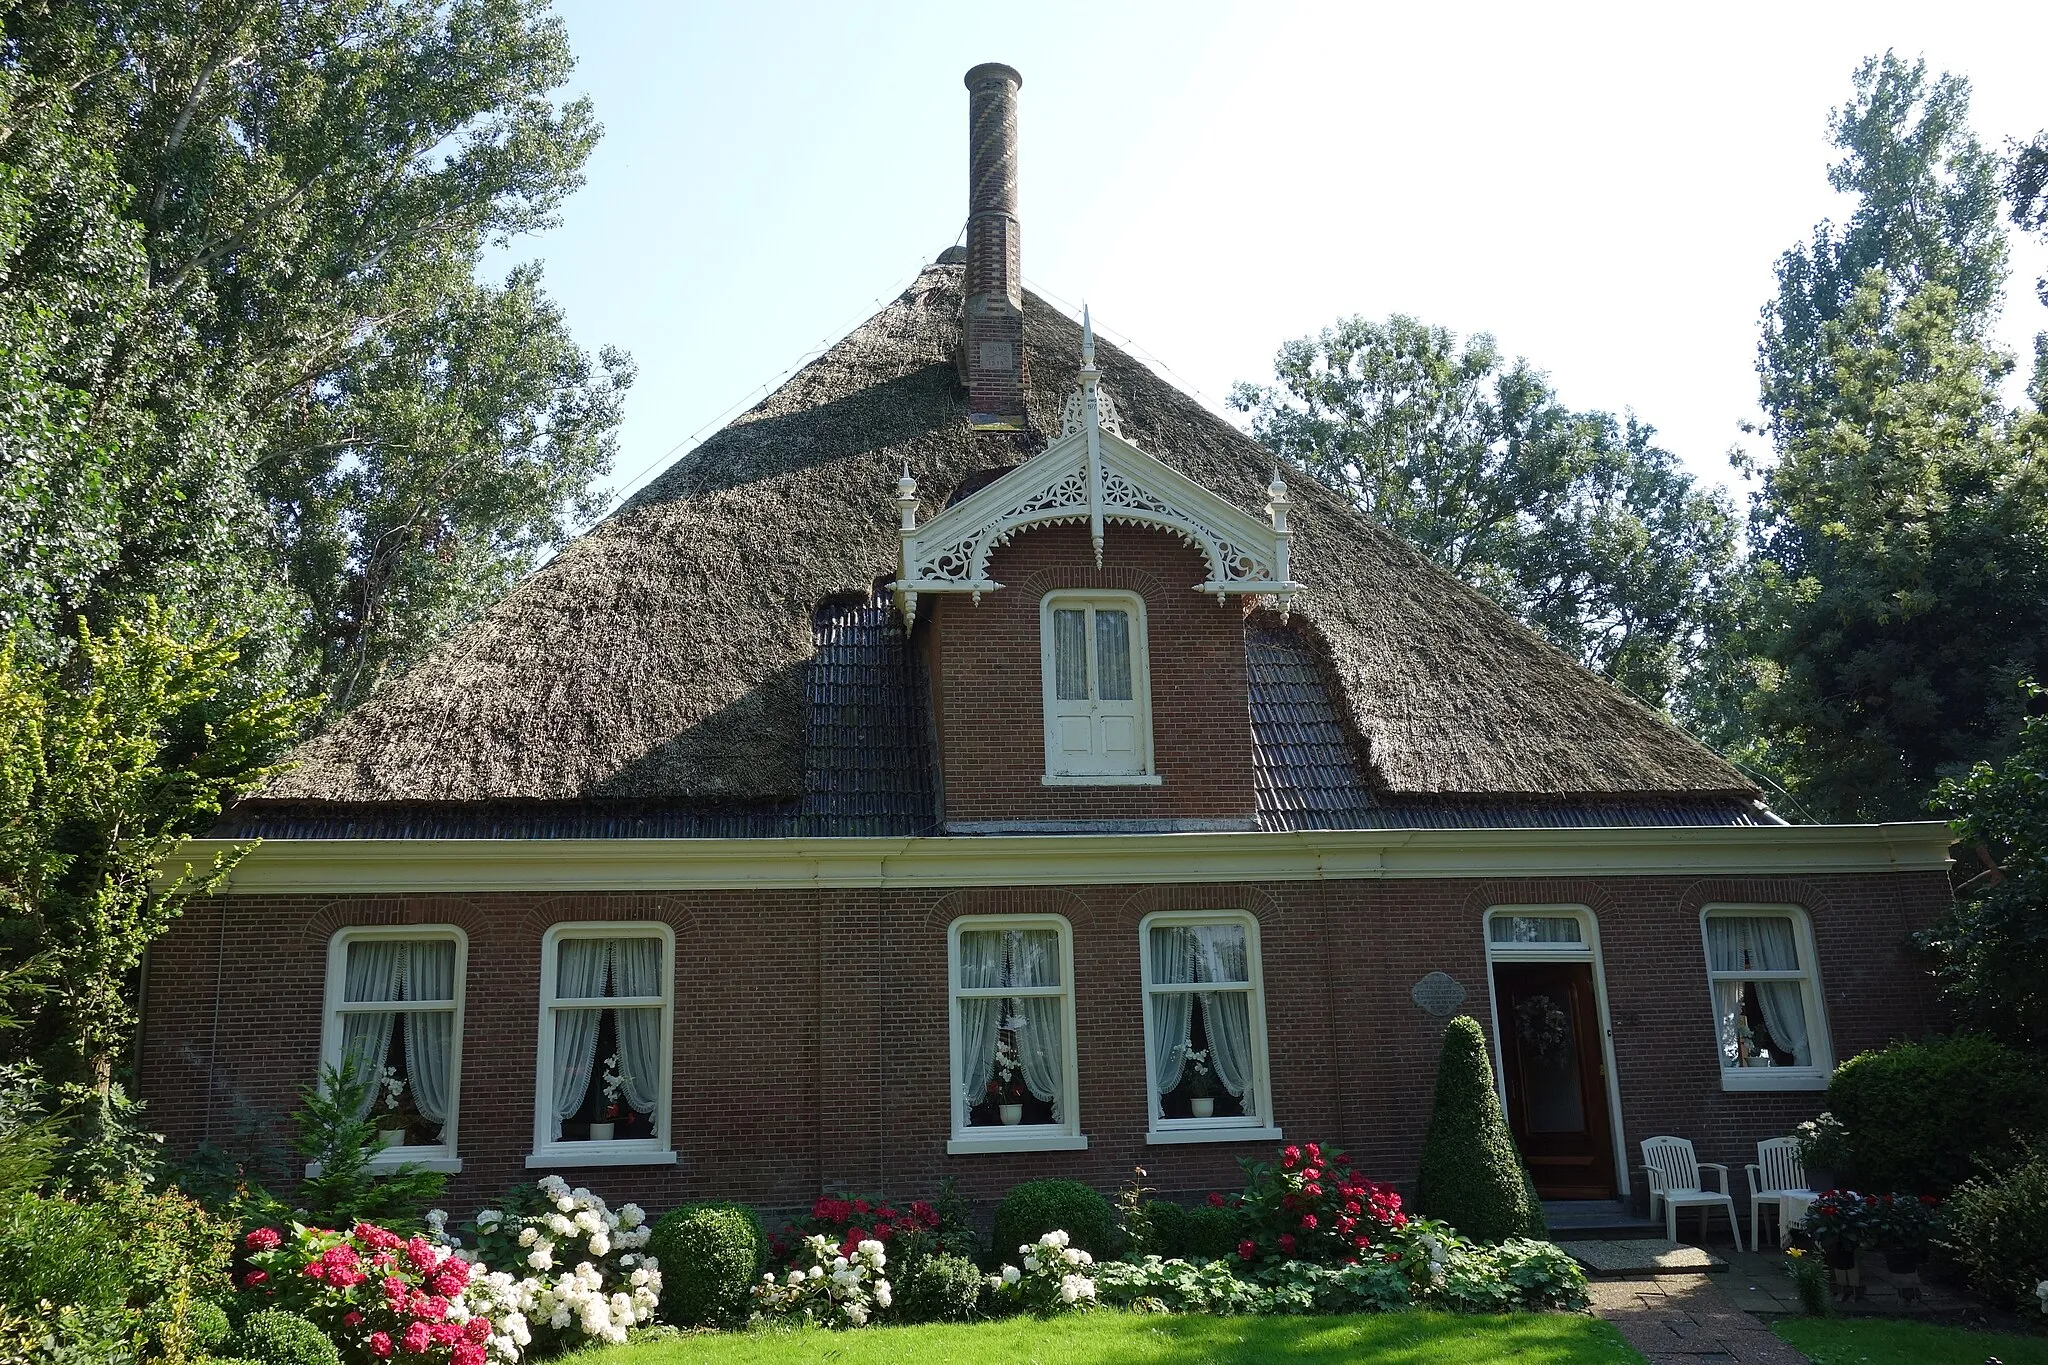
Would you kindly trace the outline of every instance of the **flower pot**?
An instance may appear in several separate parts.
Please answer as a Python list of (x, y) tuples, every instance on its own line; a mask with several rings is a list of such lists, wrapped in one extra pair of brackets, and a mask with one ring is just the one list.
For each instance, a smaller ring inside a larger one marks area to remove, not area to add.
[(1014, 1126), (1020, 1124), (1023, 1116), (1023, 1103), (1004, 1103), (999, 1106), (1000, 1122), (1006, 1126)]
[(406, 1133), (404, 1128), (382, 1128), (377, 1131), (376, 1140), (377, 1146), (381, 1149), (385, 1149), (403, 1146)]
[(1887, 1271), (1895, 1275), (1910, 1275), (1918, 1272), (1924, 1253), (1918, 1249), (1887, 1249), (1884, 1254)]
[(1205, 1119), (1213, 1116), (1215, 1102), (1213, 1097), (1194, 1097), (1189, 1100), (1192, 1117)]
[(1831, 1270), (1853, 1272), (1857, 1266), (1858, 1248), (1854, 1242), (1843, 1240), (1834, 1240), (1827, 1243), (1825, 1247), (1826, 1263)]
[(1839, 1184), (1835, 1173), (1832, 1168), (1814, 1166), (1806, 1168), (1805, 1174), (1807, 1182), (1805, 1188), (1817, 1192), (1823, 1192), (1838, 1188)]
[(590, 1126), (590, 1141), (609, 1141), (614, 1139), (615, 1124), (611, 1122), (593, 1122)]

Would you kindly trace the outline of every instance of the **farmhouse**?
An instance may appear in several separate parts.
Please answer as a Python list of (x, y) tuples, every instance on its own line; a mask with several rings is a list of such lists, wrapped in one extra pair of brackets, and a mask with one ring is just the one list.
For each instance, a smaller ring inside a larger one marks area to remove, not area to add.
[(1490, 1033), (1514, 1133), (1546, 1198), (1627, 1198), (1640, 1139), (1670, 1132), (1729, 1162), (1812, 1113), (1835, 1061), (1931, 1023), (1932, 994), (1907, 942), (1948, 900), (1943, 826), (1787, 826), (1744, 775), (1575, 663), (1125, 354), (1021, 286), (1015, 71), (972, 69), (967, 245), (561, 554), (426, 661), (300, 749), (295, 767), (228, 815), (220, 840), (264, 839), (220, 895), (195, 902), (149, 958), (140, 1072), (153, 1119), (177, 1147), (225, 1140), (345, 1060), (372, 1076), (382, 1159), (450, 1171), (457, 1203), (548, 1172), (654, 1206), (708, 1196), (788, 1208), (824, 1190), (929, 1193), (948, 1175), (972, 1198), (1048, 1173), (1114, 1186), (1140, 1163), (1169, 1192), (1235, 1184), (1236, 1160), (1292, 1138), (1343, 1142), (1376, 1177), (1413, 1180), (1444, 1019), (1470, 1012)]

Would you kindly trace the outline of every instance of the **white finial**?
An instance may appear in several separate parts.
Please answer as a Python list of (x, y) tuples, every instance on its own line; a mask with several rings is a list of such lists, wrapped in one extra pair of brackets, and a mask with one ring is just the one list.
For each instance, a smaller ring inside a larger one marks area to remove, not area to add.
[(916, 481), (911, 473), (906, 460), (903, 467), (903, 472), (897, 483), (897, 500), (900, 516), (900, 532), (906, 535), (916, 529), (916, 518), (919, 506)]
[(1084, 369), (1094, 369), (1094, 339), (1092, 329), (1092, 320), (1088, 306), (1084, 302), (1084, 322), (1082, 346), (1082, 365)]

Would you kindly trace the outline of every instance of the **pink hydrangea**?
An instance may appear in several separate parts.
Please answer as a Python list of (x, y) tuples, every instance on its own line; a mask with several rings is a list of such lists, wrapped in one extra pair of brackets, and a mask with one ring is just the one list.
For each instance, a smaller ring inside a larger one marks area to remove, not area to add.
[(420, 1354), (426, 1352), (432, 1343), (432, 1334), (428, 1323), (416, 1321), (407, 1326), (401, 1338), (400, 1344), (407, 1353)]
[(369, 1350), (376, 1356), (380, 1358), (389, 1358), (393, 1352), (393, 1343), (388, 1334), (382, 1331), (376, 1331), (371, 1334), (368, 1340)]

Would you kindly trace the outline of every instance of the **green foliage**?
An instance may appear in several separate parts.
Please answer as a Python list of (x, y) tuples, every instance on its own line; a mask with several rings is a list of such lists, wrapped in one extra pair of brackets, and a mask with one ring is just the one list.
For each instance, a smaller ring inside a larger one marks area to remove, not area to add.
[(2001, 1170), (2020, 1159), (2026, 1139), (2048, 1131), (2048, 1083), (2037, 1058), (1978, 1035), (1966, 1034), (1919, 1043), (1904, 1043), (1854, 1057), (1837, 1068), (1827, 1089), (1827, 1109), (1842, 1126), (1840, 1145), (1847, 1166), (1837, 1176), (1865, 1191), (1942, 1195), (1983, 1170)]
[(2037, 1286), (2048, 1281), (2048, 1151), (2037, 1150), (2001, 1175), (1972, 1178), (1957, 1189), (1946, 1206), (1945, 1230), (1938, 1240), (1966, 1270), (1971, 1287), (1996, 1303), (2048, 1313), (2048, 1302), (2038, 1297)]
[(647, 1251), (658, 1260), (662, 1273), (662, 1311), (665, 1321), (682, 1326), (726, 1325), (745, 1319), (748, 1307), (748, 1294), (766, 1258), (766, 1240), (757, 1215), (748, 1206), (731, 1203), (696, 1203), (681, 1206), (658, 1219)]
[(302, 1316), (279, 1309), (267, 1309), (252, 1314), (243, 1322), (235, 1340), (236, 1348), (244, 1355), (264, 1365), (339, 1365), (340, 1359), (336, 1346), (316, 1325)]
[(1754, 498), (1739, 624), (1725, 637), (1715, 710), (1752, 734), (1756, 761), (1777, 772), (1812, 816), (1843, 819), (1912, 818), (1939, 777), (2010, 745), (2020, 720), (2011, 685), (2019, 677), (2048, 675), (2048, 487), (2039, 456), (2048, 433), (2037, 413), (2006, 411), (1999, 390), (2012, 362), (1986, 342), (2007, 268), (1995, 161), (1968, 131), (1968, 83), (1884, 56), (1863, 64), (1851, 102), (1833, 116), (1840, 158), (1829, 178), (1856, 201), (1847, 225), (1821, 224), (1812, 242), (1780, 258), (1777, 297), (1765, 310), (1758, 368), (1774, 457)]
[(109, 1097), (111, 1061), (134, 1029), (132, 977), (149, 943), (178, 915), (191, 895), (218, 885), (245, 849), (165, 877), (186, 840), (209, 829), (227, 802), (251, 789), (273, 770), (265, 765), (289, 738), (305, 709), (274, 690), (247, 693), (236, 681), (236, 637), (182, 629), (166, 611), (148, 604), (139, 618), (100, 634), (81, 623), (76, 648), (62, 666), (42, 663), (14, 643), (0, 645), (0, 972), (34, 963), (48, 987), (29, 998), (15, 1046), (39, 1061), (52, 1082), (95, 1086), (101, 1099), (86, 1116), (91, 1162), (118, 1166), (121, 1129), (133, 1115)]
[(630, 363), (614, 352), (585, 356), (527, 266), (492, 284), (481, 268), (489, 251), (550, 223), (599, 136), (588, 101), (555, 98), (573, 65), (563, 27), (544, 0), (375, 0), (312, 7), (279, 0), (204, 10), (146, 0), (90, 0), (11, 13), (0, 113), (0, 446), (27, 456), (0, 464), (0, 625), (54, 638), (79, 611), (104, 622), (147, 595), (255, 628), (263, 669), (313, 678), (341, 704), (361, 696), (384, 668), (403, 664), (554, 546), (593, 510), (590, 482), (609, 465)]
[(294, 1116), (300, 1132), (294, 1147), (311, 1163), (318, 1164), (320, 1174), (306, 1177), (297, 1188), (297, 1203), (314, 1224), (343, 1229), (365, 1220), (395, 1231), (416, 1231), (423, 1227), (424, 1212), (439, 1199), (446, 1185), (446, 1176), (408, 1164), (392, 1168), (370, 1166), (376, 1135), (366, 1102), (372, 1082), (352, 1069), (323, 1068), (320, 1083), (302, 1091), (302, 1108)]
[[(1964, 778), (1943, 780), (1932, 803), (1952, 820), (1957, 841), (1988, 868), (1968, 882), (1945, 918), (1923, 940), (1936, 953), (1938, 977), (1949, 1000), (1972, 1025), (2017, 1045), (2048, 1051), (2048, 716), (2034, 715), (2024, 722), (2015, 751), (1996, 765), (1980, 762)], [(2028, 681), (2022, 692), (2034, 706), (2048, 700), (2048, 692)]]
[(1722, 494), (1700, 487), (1637, 419), (1564, 408), (1543, 374), (1521, 359), (1508, 365), (1490, 336), (1476, 335), (1460, 346), (1452, 333), (1397, 314), (1383, 324), (1356, 317), (1281, 347), (1273, 387), (1239, 384), (1231, 405), (1253, 414), (1253, 433), (1274, 451), (1350, 498), (1364, 513), (1491, 597), (1574, 657), (1654, 705), (1663, 704), (1692, 660), (1735, 548), (1734, 510)]
[(943, 1253), (920, 1258), (894, 1287), (896, 1308), (904, 1320), (911, 1322), (970, 1322), (978, 1315), (983, 1286), (982, 1274), (975, 1262), (963, 1256)]
[(1115, 1210), (1109, 1201), (1092, 1188), (1075, 1180), (1039, 1179), (1014, 1185), (999, 1203), (994, 1214), (992, 1256), (999, 1261), (1015, 1257), (1018, 1247), (1056, 1229), (1066, 1231), (1073, 1246), (1088, 1252), (1098, 1260), (1107, 1260), (1117, 1251), (1117, 1223)]
[(189, 1344), (198, 1351), (205, 1352), (226, 1342), (232, 1331), (230, 1320), (225, 1310), (214, 1302), (202, 1300), (194, 1303), (188, 1316)]
[(1145, 1248), (1146, 1252), (1168, 1259), (1182, 1259), (1196, 1262), (1233, 1256), (1244, 1233), (1245, 1221), (1237, 1208), (1228, 1204), (1217, 1206), (1206, 1204), (1189, 1207), (1170, 1201), (1149, 1201), (1144, 1207), (1149, 1233)]
[(1458, 1016), (1447, 1025), (1440, 1055), (1433, 1108), (1421, 1153), (1416, 1203), (1427, 1216), (1442, 1220), (1478, 1242), (1497, 1242), (1541, 1228), (1541, 1211), (1502, 1112), (1481, 1026), (1468, 1016)]
[(1811, 1316), (1826, 1316), (1832, 1312), (1831, 1277), (1824, 1257), (1808, 1249), (1790, 1248), (1787, 1253), (1786, 1271), (1793, 1280), (1802, 1311)]

